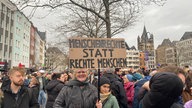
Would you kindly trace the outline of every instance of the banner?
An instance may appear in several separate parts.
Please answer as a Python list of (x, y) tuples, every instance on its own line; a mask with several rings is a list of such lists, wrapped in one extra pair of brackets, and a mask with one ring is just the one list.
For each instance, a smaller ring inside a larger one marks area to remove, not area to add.
[(126, 52), (126, 48), (124, 39), (120, 38), (70, 38), (69, 41), (69, 64), (70, 68), (104, 68), (123, 67), (127, 67)]

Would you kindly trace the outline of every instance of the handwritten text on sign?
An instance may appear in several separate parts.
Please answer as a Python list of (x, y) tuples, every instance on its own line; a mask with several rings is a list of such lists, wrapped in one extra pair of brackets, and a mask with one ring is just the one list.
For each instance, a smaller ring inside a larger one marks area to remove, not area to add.
[(116, 38), (110, 38), (112, 39), (104, 38), (70, 38), (69, 41), (69, 48), (70, 46), (69, 53), (69, 62), (70, 68), (104, 68), (121, 67), (125, 67), (127, 66), (126, 55), (126, 48), (124, 39)]

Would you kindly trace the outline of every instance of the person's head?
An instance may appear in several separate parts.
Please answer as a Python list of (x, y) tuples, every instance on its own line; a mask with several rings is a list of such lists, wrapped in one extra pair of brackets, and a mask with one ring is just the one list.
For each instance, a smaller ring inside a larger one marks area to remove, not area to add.
[(52, 80), (58, 80), (62, 82), (64, 82), (65, 77), (64, 77), (63, 73), (53, 73), (52, 76)]
[(101, 77), (100, 80), (100, 92), (101, 94), (105, 94), (110, 92), (110, 84), (111, 86), (110, 80), (106, 77)]
[(46, 72), (44, 70), (40, 70), (37, 72), (37, 76), (40, 77)]
[(11, 83), (15, 85), (16, 86), (22, 86), (24, 84), (24, 80), (26, 71), (24, 68), (15, 67), (11, 69), (10, 69), (8, 73), (9, 73), (9, 77), (11, 81)]
[(132, 78), (134, 77), (130, 74), (126, 74), (128, 75), (124, 75), (123, 78), (122, 76), (124, 83), (131, 82), (134, 80)]
[(121, 70), (120, 72), (121, 68), (115, 68), (115, 74), (120, 75), (122, 75), (122, 71)]
[(143, 108), (170, 108), (170, 107), (178, 98), (181, 94), (183, 90), (183, 84), (180, 78), (175, 74), (168, 72), (161, 72), (157, 73), (151, 78), (149, 83), (150, 91), (144, 96), (142, 104), (143, 106)]
[(64, 72), (63, 74), (64, 78), (64, 81), (69, 81), (69, 77), (68, 73)]
[(32, 77), (30, 83), (30, 85), (39, 85), (39, 81), (35, 78), (37, 77)]
[(137, 81), (143, 78), (141, 74), (137, 73), (135, 73), (131, 76), (134, 76), (132, 77), (133, 81)]
[(73, 75), (74, 79), (75, 79), (81, 82), (82, 82), (86, 81), (88, 77), (88, 73), (86, 69), (76, 69), (74, 72), (74, 77)]
[(157, 70), (157, 72), (170, 72), (176, 74), (183, 82), (185, 85), (186, 76), (184, 70), (176, 66), (165, 66)]

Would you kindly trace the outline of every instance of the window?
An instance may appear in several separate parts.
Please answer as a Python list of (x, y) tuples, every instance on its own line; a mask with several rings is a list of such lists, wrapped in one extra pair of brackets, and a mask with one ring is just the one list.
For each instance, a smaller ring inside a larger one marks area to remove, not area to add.
[(2, 35), (0, 35), (0, 44), (2, 41)]

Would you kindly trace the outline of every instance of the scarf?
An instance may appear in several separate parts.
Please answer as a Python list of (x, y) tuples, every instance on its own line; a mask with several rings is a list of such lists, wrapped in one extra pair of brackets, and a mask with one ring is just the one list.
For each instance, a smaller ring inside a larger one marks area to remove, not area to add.
[(103, 94), (100, 93), (100, 98), (102, 103), (108, 98), (111, 93), (110, 91), (109, 93)]
[(83, 82), (80, 81), (76, 79), (70, 81), (65, 85), (72, 86), (84, 86), (89, 84), (88, 79), (87, 79)]

